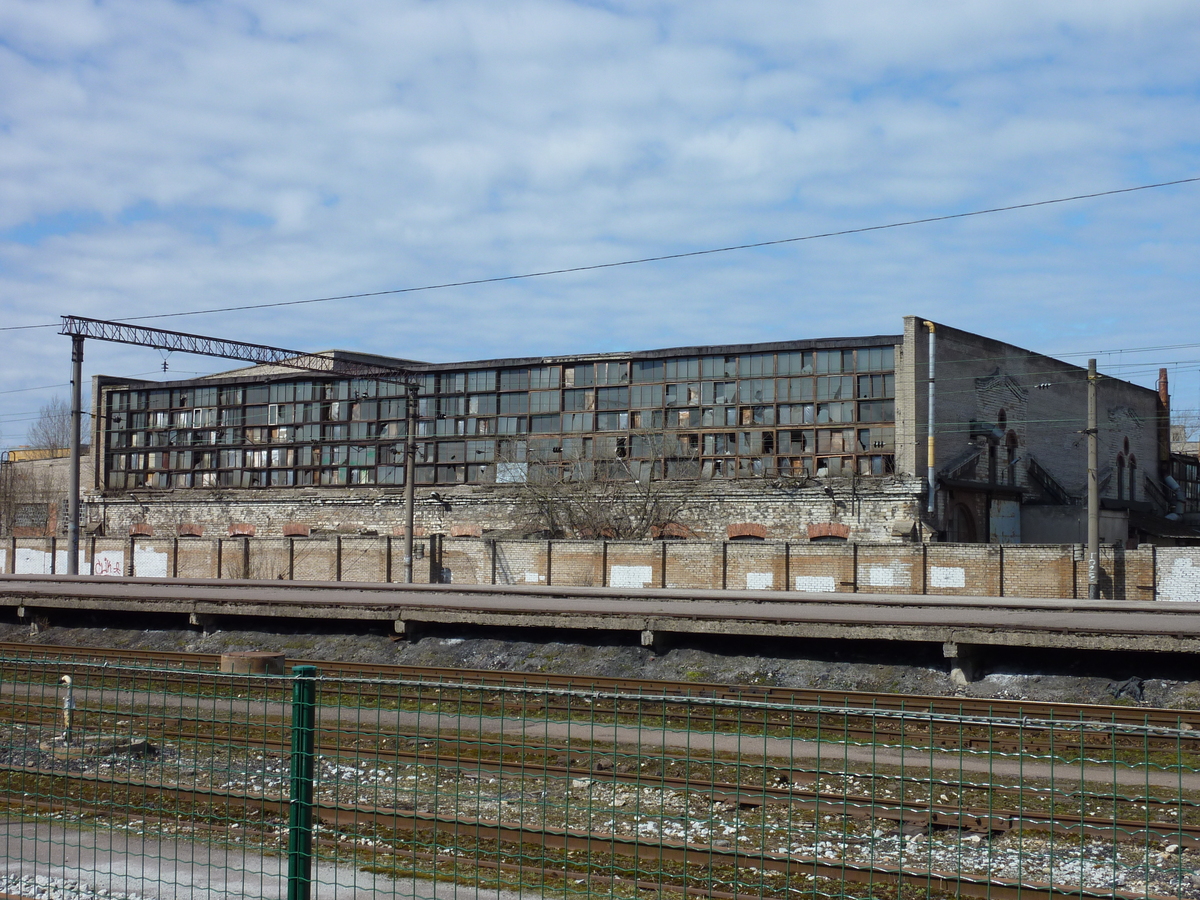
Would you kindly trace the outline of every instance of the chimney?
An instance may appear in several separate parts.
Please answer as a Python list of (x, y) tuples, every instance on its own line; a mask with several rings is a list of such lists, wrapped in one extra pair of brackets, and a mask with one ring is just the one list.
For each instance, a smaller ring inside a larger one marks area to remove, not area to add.
[(1168, 369), (1164, 367), (1159, 369), (1158, 387), (1159, 407), (1159, 461), (1161, 470), (1169, 475), (1170, 470), (1171, 448), (1172, 441), (1169, 394), (1168, 375)]

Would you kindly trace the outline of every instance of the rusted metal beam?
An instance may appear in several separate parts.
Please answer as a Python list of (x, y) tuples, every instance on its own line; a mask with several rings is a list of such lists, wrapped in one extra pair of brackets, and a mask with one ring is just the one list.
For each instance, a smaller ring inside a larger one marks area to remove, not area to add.
[(77, 316), (63, 316), (60, 333), (78, 338), (87, 338), (181, 352), (266, 364), (349, 377), (376, 378), (407, 384), (412, 383), (415, 376), (405, 367), (343, 359), (300, 351), (226, 339)]

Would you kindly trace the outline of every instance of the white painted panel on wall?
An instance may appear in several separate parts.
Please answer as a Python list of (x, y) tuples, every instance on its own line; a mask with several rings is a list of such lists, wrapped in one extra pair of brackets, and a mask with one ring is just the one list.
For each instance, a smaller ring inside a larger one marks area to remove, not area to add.
[(643, 588), (649, 585), (653, 578), (652, 566), (631, 566), (613, 565), (611, 569), (609, 587)]
[(932, 566), (929, 572), (930, 586), (944, 588), (960, 588), (965, 587), (965, 569), (960, 567), (946, 567)]
[(525, 584), (526, 583), (536, 584), (542, 582), (542, 577), (536, 572), (527, 572), (524, 573)]
[(834, 592), (836, 588), (835, 580), (833, 576), (795, 576), (795, 588), (798, 591), (817, 592)]
[(17, 547), (15, 562), (15, 573), (20, 574), (51, 574), (51, 554), (46, 551)]
[(166, 578), (168, 574), (168, 553), (158, 551), (151, 547), (136, 546), (134, 553), (134, 573), (136, 577)]
[(115, 550), (104, 550), (95, 552), (92, 564), (92, 575), (99, 576), (122, 577), (124, 573), (124, 556), (123, 551)]
[(1181, 602), (1200, 602), (1200, 567), (1197, 567), (1190, 557), (1177, 557), (1171, 563), (1159, 577), (1157, 599), (1161, 600)]
[(768, 590), (773, 588), (773, 573), (749, 572), (746, 576), (746, 590)]
[(886, 566), (870, 566), (867, 570), (865, 580), (866, 585), (874, 587), (897, 587), (908, 588), (910, 584), (910, 575), (908, 566), (899, 561), (895, 561)]

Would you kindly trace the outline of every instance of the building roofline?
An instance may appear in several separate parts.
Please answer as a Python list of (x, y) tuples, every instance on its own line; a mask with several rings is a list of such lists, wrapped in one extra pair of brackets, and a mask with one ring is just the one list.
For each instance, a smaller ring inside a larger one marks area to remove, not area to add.
[[(935, 325), (937, 334), (960, 335), (969, 340), (991, 345), (1006, 354), (1040, 358), (1049, 362), (1065, 371), (1086, 375), (1088, 371), (1087, 367), (1063, 360), (1058, 357), (1026, 348), (998, 339), (972, 332), (919, 316), (908, 315), (904, 317), (906, 324), (913, 321), (917, 334), (923, 333), (924, 323), (931, 322)], [(1105, 374), (1102, 370), (1099, 374), (1102, 381), (1108, 381), (1123, 384), (1135, 389), (1157, 395), (1157, 390), (1116, 376)]]
[[(853, 337), (840, 337), (752, 343), (686, 346), (648, 350), (501, 358), (433, 363), (338, 350), (325, 350), (313, 354), (358, 362), (377, 363), (407, 368), (416, 373), (548, 365), (610, 360), (648, 360), (686, 356), (714, 356), (747, 353), (795, 351), (900, 345), (904, 335), (888, 334)], [(105, 387), (117, 384), (159, 389), (200, 384), (214, 384), (229, 380), (273, 380), (310, 377), (324, 379), (350, 376), (334, 372), (322, 373), (299, 369), (287, 369), (279, 364), (256, 364), (189, 379), (170, 381), (148, 381), (141, 379), (102, 375), (96, 376)]]

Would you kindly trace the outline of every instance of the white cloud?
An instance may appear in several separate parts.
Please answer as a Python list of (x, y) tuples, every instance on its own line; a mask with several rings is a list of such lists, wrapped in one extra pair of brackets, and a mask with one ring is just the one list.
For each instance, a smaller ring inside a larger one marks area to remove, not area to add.
[[(1200, 31), (1191, 2), (1019, 2), (1000, 4), (709, 2), (598, 5), (534, 0), (415, 3), (218, 2), (11, 0), (0, 16), (0, 298), (11, 325), (51, 321), (63, 311), (108, 317), (314, 297), (511, 274), (869, 225), (1194, 175), (1200, 146), (1193, 54)], [(455, 359), (899, 330), (899, 316), (913, 311), (1044, 350), (1161, 344), (1200, 325), (1193, 299), (1199, 264), (1193, 223), (1197, 186), (846, 238), (581, 275), (253, 313), (167, 320), (164, 326), (306, 348), (341, 346), (427, 358)], [(14, 387), (46, 383), (46, 371), (65, 371), (64, 339), (41, 331), (0, 333), (7, 346), (0, 370)], [(106, 347), (88, 356), (111, 371), (145, 371), (158, 354)]]

